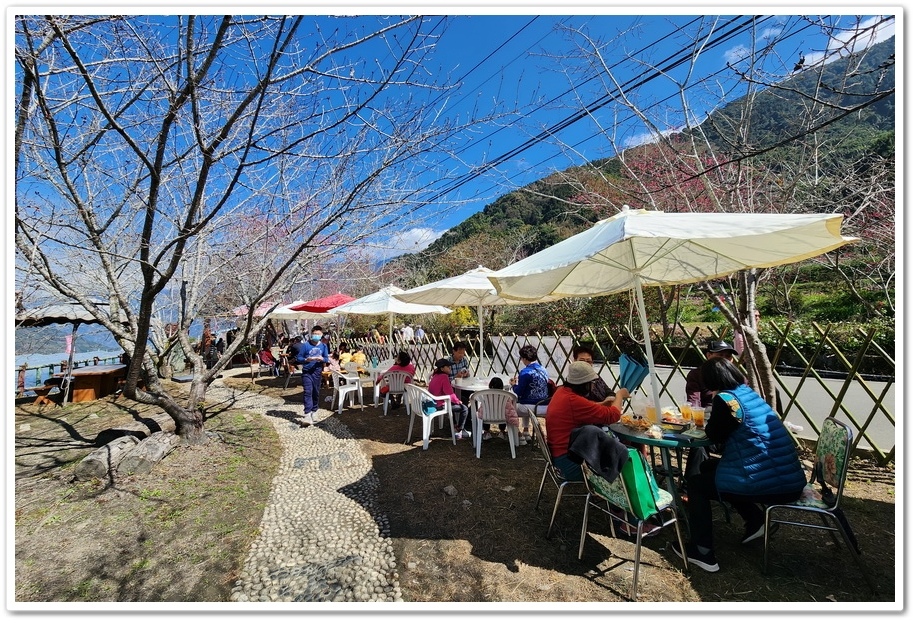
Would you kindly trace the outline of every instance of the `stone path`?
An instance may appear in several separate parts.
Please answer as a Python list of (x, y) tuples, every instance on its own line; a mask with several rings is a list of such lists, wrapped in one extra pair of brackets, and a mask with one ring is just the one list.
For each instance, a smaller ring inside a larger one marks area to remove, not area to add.
[(259, 413), (271, 421), (283, 445), (283, 452), (262, 519), (258, 537), (253, 543), (230, 599), (239, 602), (401, 602), (401, 594), (387, 519), (377, 506), (378, 479), (366, 457), (348, 429), (326, 409), (320, 409), (314, 425), (309, 425), (300, 408), (277, 399), (228, 388), (218, 381), (208, 389), (208, 401), (231, 401), (233, 406)]

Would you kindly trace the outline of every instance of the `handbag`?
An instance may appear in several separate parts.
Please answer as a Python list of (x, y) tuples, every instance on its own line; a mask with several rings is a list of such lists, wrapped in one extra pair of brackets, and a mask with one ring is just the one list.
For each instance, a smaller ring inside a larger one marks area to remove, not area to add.
[(658, 485), (644, 456), (634, 448), (628, 448), (629, 459), (624, 466), (621, 474), (627, 489), (628, 497), (634, 513), (641, 519), (645, 519), (658, 512), (657, 503), (659, 496), (659, 489)]
[(428, 399), (424, 399), (421, 406), (423, 411), (426, 415), (430, 415), (434, 413), (437, 409), (435, 401)]

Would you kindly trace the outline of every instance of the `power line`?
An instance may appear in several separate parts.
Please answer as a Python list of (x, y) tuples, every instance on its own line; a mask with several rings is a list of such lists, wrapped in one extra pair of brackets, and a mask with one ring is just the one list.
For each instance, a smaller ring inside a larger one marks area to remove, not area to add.
[[(460, 177), (422, 203), (428, 204), (433, 203), (484, 173), (520, 154), (528, 149), (616, 100), (618, 96), (611, 94), (605, 94), (587, 105), (581, 110), (570, 115), (517, 146)], [(688, 50), (669, 55), (663, 62), (663, 66), (648, 73), (635, 77), (621, 86), (621, 91), (628, 92), (654, 79), (688, 61), (692, 56)], [(760, 16), (752, 16), (737, 26), (716, 37), (708, 47), (713, 48), (730, 39), (753, 23)], [(717, 28), (714, 32), (727, 28), (740, 18), (736, 17)]]

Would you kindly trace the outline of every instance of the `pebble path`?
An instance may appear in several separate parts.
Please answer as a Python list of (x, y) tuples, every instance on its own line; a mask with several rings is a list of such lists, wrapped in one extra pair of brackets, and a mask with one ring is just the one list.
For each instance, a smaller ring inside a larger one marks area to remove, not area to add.
[(348, 429), (328, 409), (320, 409), (313, 425), (309, 425), (300, 408), (277, 399), (226, 387), (218, 379), (208, 390), (208, 401), (231, 403), (233, 407), (258, 412), (272, 423), (284, 448), (257, 535), (229, 599), (236, 602), (402, 602), (401, 593), (387, 518), (377, 507), (378, 480), (370, 462)]

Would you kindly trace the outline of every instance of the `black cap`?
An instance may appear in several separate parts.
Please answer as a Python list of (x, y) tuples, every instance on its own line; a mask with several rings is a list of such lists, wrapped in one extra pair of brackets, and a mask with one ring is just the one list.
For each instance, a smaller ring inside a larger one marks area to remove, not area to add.
[(736, 357), (738, 353), (731, 344), (722, 340), (708, 340), (706, 347), (706, 352), (718, 353), (719, 352), (730, 351)]
[(435, 363), (435, 367), (437, 370), (447, 366), (451, 366), (451, 362), (450, 360), (445, 358), (440, 358), (442, 359), (438, 359)]

